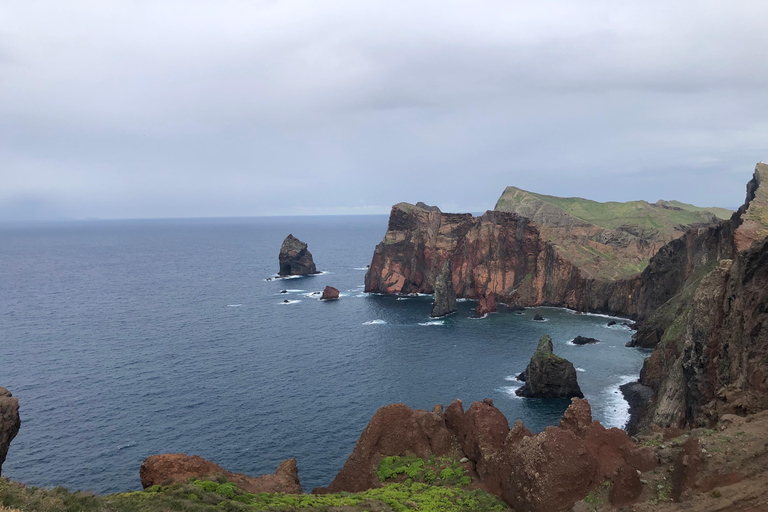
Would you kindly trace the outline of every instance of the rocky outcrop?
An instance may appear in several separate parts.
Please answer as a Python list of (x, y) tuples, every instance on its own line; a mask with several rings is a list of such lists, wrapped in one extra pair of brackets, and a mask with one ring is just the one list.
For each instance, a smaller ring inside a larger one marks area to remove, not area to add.
[(648, 472), (659, 464), (652, 449), (639, 447), (621, 429), (606, 429), (592, 419), (588, 401), (574, 398), (558, 427), (549, 427), (536, 436), (526, 429), (519, 419), (510, 430), (507, 420), (489, 399), (473, 403), (465, 413), (461, 401), (457, 400), (444, 410), (440, 404), (431, 411), (413, 410), (402, 404), (392, 404), (380, 409), (363, 432), (347, 462), (329, 487), (314, 490), (319, 493), (344, 491), (355, 492), (382, 485), (376, 475), (377, 464), (386, 456), (414, 454), (424, 459), (432, 455), (448, 455), (466, 458), (474, 484), (499, 496), (516, 510), (539, 512), (566, 510), (608, 479), (613, 482), (611, 500), (617, 506), (636, 500), (642, 488), (638, 472)]
[(335, 288), (330, 286), (326, 286), (319, 300), (335, 300), (339, 298), (339, 290)]
[(381, 459), (387, 456), (409, 453), (424, 458), (432, 456), (452, 455), (461, 458), (452, 432), (446, 425), (442, 405), (437, 406), (430, 412), (423, 410), (413, 410), (403, 404), (390, 404), (378, 410), (362, 433), (352, 453), (329, 487), (314, 489), (313, 493), (357, 492), (381, 486), (376, 473), (376, 466)]
[(524, 372), (524, 379), (525, 385), (515, 390), (516, 395), (531, 398), (570, 398), (574, 397), (583, 398), (583, 394), (580, 389), (577, 380), (576, 370), (571, 362), (554, 354), (552, 340), (548, 335), (544, 335), (540, 340), (528, 366)]
[(433, 308), (431, 312), (431, 317), (436, 318), (445, 316), (457, 311), (456, 294), (453, 285), (451, 263), (449, 258), (442, 263), (441, 268), (435, 279), (434, 296)]
[(236, 484), (238, 488), (251, 493), (302, 493), (295, 459), (287, 459), (279, 464), (275, 474), (258, 477), (252, 477), (242, 474), (229, 472), (220, 466), (197, 455), (189, 456), (182, 454), (163, 454), (148, 457), (142, 464), (140, 470), (140, 476), (142, 485), (145, 489), (154, 485), (166, 485), (171, 482), (186, 482), (193, 477), (200, 479), (213, 479), (219, 475)]
[(19, 405), (18, 401), (6, 388), (0, 387), (0, 474), (8, 452), (11, 441), (15, 438), (19, 431), (21, 423), (19, 413)]
[(644, 365), (639, 382), (652, 388), (655, 392), (640, 414), (638, 429), (646, 429), (654, 425), (674, 427), (709, 425), (726, 413), (747, 414), (768, 408), (768, 314), (765, 305), (768, 301), (768, 247), (763, 226), (756, 219), (768, 219), (768, 191), (763, 184), (768, 174), (768, 166), (759, 163), (747, 188), (747, 200), (729, 221), (708, 229), (693, 231), (662, 249), (643, 274), (637, 297), (640, 310), (650, 311), (634, 337), (634, 345), (657, 347)]
[(572, 341), (573, 344), (578, 345), (595, 344), (600, 342), (600, 340), (593, 338), (580, 336), (576, 336)]
[(316, 267), (311, 254), (307, 248), (307, 244), (289, 234), (282, 244), (279, 256), (279, 276), (305, 275), (318, 274)]
[(384, 240), (377, 246), (365, 279), (365, 291), (391, 294), (434, 293), (436, 280), (445, 261), (451, 260), (452, 283), (457, 297), (505, 303), (516, 308), (529, 306), (552, 305), (565, 306), (576, 310), (627, 314), (631, 309), (631, 291), (634, 283), (603, 281), (583, 276), (578, 268), (560, 256), (556, 249), (529, 220), (512, 213), (489, 211), (477, 218), (469, 214), (445, 214), (435, 207), (426, 208), (405, 203), (393, 206)]

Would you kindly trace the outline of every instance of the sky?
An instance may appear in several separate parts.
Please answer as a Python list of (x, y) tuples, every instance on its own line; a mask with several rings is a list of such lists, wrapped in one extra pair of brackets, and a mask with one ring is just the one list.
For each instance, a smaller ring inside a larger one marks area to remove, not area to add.
[(6, 0), (0, 4), (0, 220), (195, 217), (388, 213), (393, 203), (422, 201), (455, 212), (491, 210), (506, 185), (542, 193), (607, 201), (676, 199), (704, 206), (739, 207), (757, 161), (768, 160), (768, 3), (764, 0), (599, 1), (595, 0), (466, 1), (144, 0)]

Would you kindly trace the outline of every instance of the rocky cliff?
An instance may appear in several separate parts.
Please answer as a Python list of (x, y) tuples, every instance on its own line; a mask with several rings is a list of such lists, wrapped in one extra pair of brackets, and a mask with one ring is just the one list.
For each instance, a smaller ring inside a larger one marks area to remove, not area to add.
[(308, 251), (307, 244), (290, 234), (289, 234), (282, 243), (279, 255), (279, 276), (305, 275), (309, 275), (318, 273), (311, 253)]
[(635, 296), (639, 317), (645, 318), (633, 340), (634, 345), (656, 348), (643, 367), (640, 382), (655, 392), (640, 414), (639, 429), (656, 425), (667, 427), (710, 424), (726, 412), (745, 414), (768, 408), (768, 340), (766, 332), (768, 289), (768, 248), (765, 237), (768, 232), (768, 188), (763, 184), (768, 176), (768, 166), (759, 163), (748, 186), (745, 204), (727, 221), (706, 229), (692, 230), (660, 250), (638, 281)]
[(631, 311), (631, 287), (635, 284), (629, 281), (613, 282), (585, 277), (577, 267), (562, 257), (551, 243), (541, 235), (539, 228), (527, 219), (513, 213), (490, 211), (478, 217), (467, 214), (445, 214), (435, 207), (400, 203), (393, 206), (384, 240), (376, 247), (365, 281), (365, 291), (384, 293), (434, 293), (436, 279), (444, 263), (450, 259), (453, 289), (457, 297), (484, 300), (485, 312), (494, 311), (497, 301), (513, 306), (559, 305), (582, 311), (595, 311), (626, 314)]

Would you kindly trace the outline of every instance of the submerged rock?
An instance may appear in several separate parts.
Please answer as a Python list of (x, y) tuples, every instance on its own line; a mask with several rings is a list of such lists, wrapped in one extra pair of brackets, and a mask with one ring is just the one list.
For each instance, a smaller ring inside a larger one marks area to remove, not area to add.
[(594, 338), (579, 336), (578, 336), (571, 342), (577, 345), (581, 345), (598, 343), (601, 341)]
[(578, 384), (576, 370), (571, 362), (554, 354), (552, 342), (549, 335), (544, 335), (540, 340), (537, 348), (532, 357), (530, 362), (525, 371), (525, 385), (515, 391), (516, 395), (531, 398), (570, 398), (574, 397), (583, 398), (583, 394)]
[(451, 261), (446, 259), (443, 263), (438, 274), (435, 279), (434, 296), (433, 308), (430, 316), (434, 318), (442, 317), (457, 311), (457, 297), (453, 285), (452, 276)]
[(142, 485), (145, 489), (154, 485), (164, 485), (168, 482), (186, 482), (193, 477), (200, 479), (214, 479), (218, 475), (223, 475), (227, 480), (236, 484), (238, 488), (251, 493), (301, 493), (302, 491), (298, 476), (298, 471), (295, 458), (282, 461), (273, 475), (268, 474), (260, 477), (253, 477), (242, 474), (229, 472), (220, 466), (197, 455), (189, 456), (182, 454), (162, 454), (148, 457), (142, 464), (140, 470), (140, 476)]
[(290, 233), (282, 244), (279, 256), (279, 276), (305, 275), (318, 274), (316, 267), (311, 254), (307, 248), (307, 244), (296, 238)]
[(19, 432), (21, 423), (19, 413), (19, 408), (18, 399), (14, 398), (7, 389), (0, 387), (0, 474), (11, 442)]
[(339, 290), (335, 288), (330, 286), (326, 286), (319, 300), (335, 300), (339, 298)]

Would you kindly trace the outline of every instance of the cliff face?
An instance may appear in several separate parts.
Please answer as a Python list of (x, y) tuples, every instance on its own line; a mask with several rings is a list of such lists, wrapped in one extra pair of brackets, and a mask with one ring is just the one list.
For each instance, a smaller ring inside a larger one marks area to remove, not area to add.
[(392, 208), (387, 232), (384, 239), (376, 248), (365, 281), (365, 291), (383, 293), (434, 293), (437, 276), (444, 262), (451, 260), (453, 288), (458, 297), (481, 299), (487, 297), (514, 306), (558, 305), (582, 310), (627, 313), (630, 306), (628, 294), (633, 282), (608, 282), (584, 277), (576, 266), (560, 256), (554, 246), (545, 239), (538, 228), (528, 220), (513, 213), (490, 211), (477, 218), (469, 214), (445, 214), (435, 207), (399, 203)]
[(768, 408), (768, 335), (766, 331), (768, 295), (768, 243), (765, 238), (768, 191), (763, 183), (768, 174), (768, 166), (760, 163), (747, 187), (747, 201), (728, 221), (704, 230), (693, 230), (661, 250), (640, 278), (637, 294), (637, 310), (646, 317), (634, 339), (636, 345), (656, 348), (645, 362), (640, 381), (654, 390), (654, 395), (640, 414), (639, 429), (655, 424), (663, 426), (709, 425), (725, 413), (747, 414)]
[(11, 442), (19, 432), (21, 422), (19, 414), (19, 405), (18, 400), (6, 389), (0, 386), (0, 471), (5, 460)]

